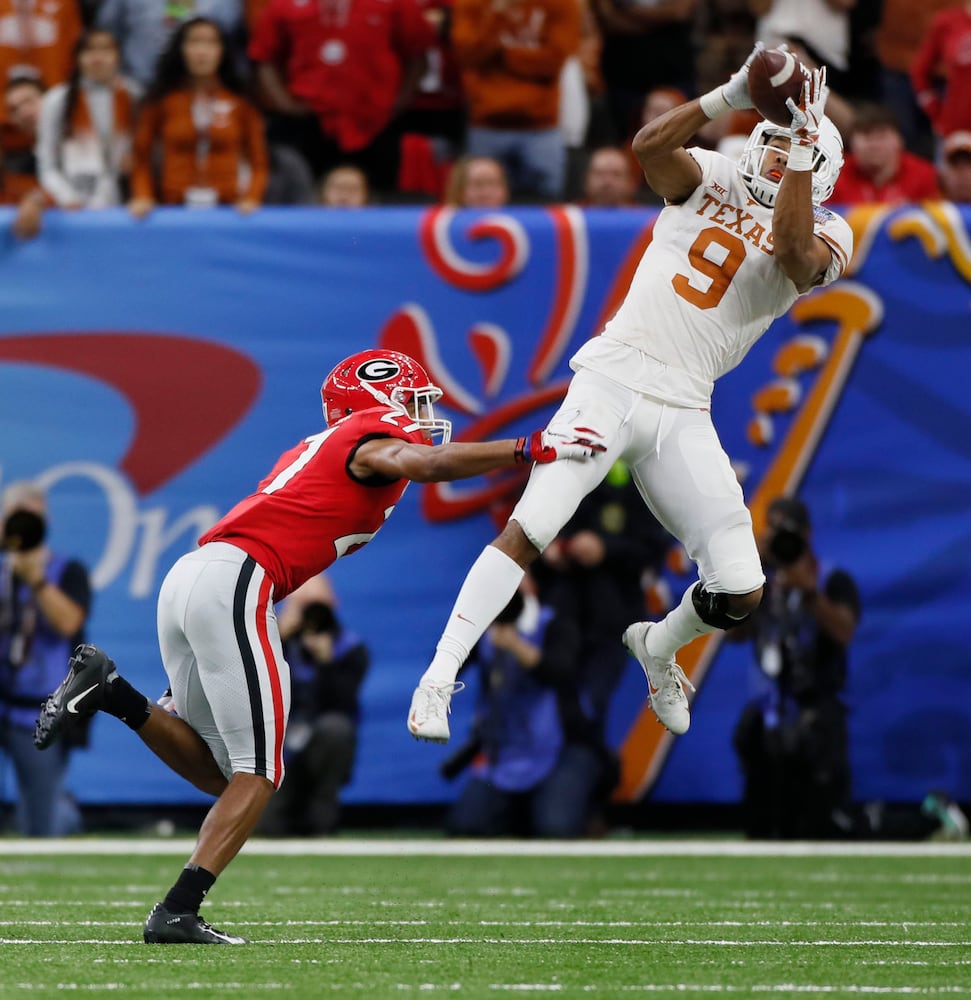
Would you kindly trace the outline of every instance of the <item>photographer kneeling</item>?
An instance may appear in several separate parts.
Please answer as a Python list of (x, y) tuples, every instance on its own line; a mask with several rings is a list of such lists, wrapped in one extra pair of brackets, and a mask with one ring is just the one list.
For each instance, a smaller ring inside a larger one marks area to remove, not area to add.
[(746, 833), (750, 838), (817, 839), (846, 835), (838, 820), (851, 795), (846, 708), (840, 696), (847, 679), (847, 649), (860, 619), (861, 607), (857, 585), (844, 569), (822, 570), (811, 544), (810, 515), (804, 502), (794, 498), (776, 498), (767, 509), (767, 532), (760, 542), (767, 578), (762, 605), (742, 627), (725, 634), (732, 640), (752, 639), (765, 690), (745, 706), (732, 738), (744, 775), (744, 808)]
[(2, 504), (3, 532), (0, 541), (0, 749), (14, 763), (19, 793), (18, 822), (21, 833), (30, 836), (60, 836), (79, 829), (78, 809), (65, 797), (64, 784), (71, 744), (62, 742), (44, 754), (34, 746), (33, 733), (38, 707), (63, 675), (70, 653), (83, 638), (81, 633), (90, 610), (91, 591), (87, 570), (80, 562), (52, 553), (44, 543), (47, 530), (45, 493), (30, 482), (13, 483), (4, 491)]

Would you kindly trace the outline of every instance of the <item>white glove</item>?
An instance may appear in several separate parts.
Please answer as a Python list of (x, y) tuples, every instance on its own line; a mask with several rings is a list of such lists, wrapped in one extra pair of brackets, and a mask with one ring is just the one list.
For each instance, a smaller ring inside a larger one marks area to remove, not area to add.
[(829, 92), (826, 82), (826, 66), (813, 70), (804, 85), (801, 99), (798, 105), (791, 97), (785, 103), (792, 116), (791, 128), (793, 145), (813, 147), (818, 140), (820, 123), (824, 115), (824, 111)]
[(749, 69), (755, 57), (764, 47), (763, 42), (756, 42), (755, 46), (740, 69), (722, 86), (722, 93), (727, 104), (734, 110), (746, 110), (755, 108), (749, 93), (748, 82)]
[(700, 104), (707, 117), (711, 119), (730, 110), (747, 110), (755, 107), (749, 94), (748, 81), (749, 69), (754, 58), (764, 47), (763, 42), (757, 42), (742, 66), (726, 83), (714, 89), (700, 98)]

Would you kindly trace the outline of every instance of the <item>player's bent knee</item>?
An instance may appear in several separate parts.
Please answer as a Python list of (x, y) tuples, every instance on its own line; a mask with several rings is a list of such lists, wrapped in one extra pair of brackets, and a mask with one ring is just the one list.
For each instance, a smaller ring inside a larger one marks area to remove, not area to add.
[(723, 630), (727, 630), (740, 626), (758, 606), (762, 592), (762, 588), (743, 595), (709, 591), (699, 582), (692, 591), (692, 601), (695, 611), (704, 623)]
[(510, 518), (500, 534), (492, 544), (496, 548), (523, 568), (529, 566), (535, 559), (539, 555), (540, 551), (528, 537), (517, 520)]

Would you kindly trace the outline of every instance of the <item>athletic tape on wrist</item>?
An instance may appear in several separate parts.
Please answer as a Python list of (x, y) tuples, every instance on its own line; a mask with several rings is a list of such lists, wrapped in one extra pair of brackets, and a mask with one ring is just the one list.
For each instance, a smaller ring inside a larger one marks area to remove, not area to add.
[(803, 172), (811, 170), (813, 166), (814, 152), (814, 146), (811, 144), (804, 144), (795, 140), (791, 144), (786, 167), (790, 170)]
[(699, 97), (699, 104), (703, 112), (708, 119), (713, 119), (726, 112), (732, 109), (722, 93), (722, 87), (718, 87)]

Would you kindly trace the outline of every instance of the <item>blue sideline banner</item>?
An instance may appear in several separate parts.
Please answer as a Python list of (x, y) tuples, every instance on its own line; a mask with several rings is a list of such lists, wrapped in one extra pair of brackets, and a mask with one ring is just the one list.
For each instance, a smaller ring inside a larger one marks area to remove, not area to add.
[[(121, 211), (47, 215), (43, 235), (26, 244), (4, 235), (0, 251), (0, 484), (33, 477), (49, 489), (52, 546), (87, 563), (97, 591), (87, 636), (105, 648), (137, 687), (157, 697), (166, 687), (155, 636), (155, 598), (166, 570), (215, 519), (254, 488), (282, 451), (322, 427), (319, 384), (336, 360), (378, 344), (420, 356), (446, 391), (447, 410), (459, 439), (516, 436), (543, 424), (565, 389), (569, 357), (612, 311), (651, 232), (653, 210), (593, 211), (556, 207), (485, 213), (409, 208), (360, 210), (274, 209), (243, 218), (231, 211), (162, 210), (138, 224)], [(859, 582), (865, 611), (852, 651), (848, 694), (856, 799), (918, 800), (932, 787), (971, 800), (971, 655), (965, 635), (971, 604), (971, 489), (970, 214), (945, 204), (853, 214), (859, 250), (846, 280), (800, 301), (715, 389), (714, 421), (756, 507), (776, 488), (799, 489), (816, 521), (814, 544), (826, 563), (847, 568)], [(372, 648), (357, 766), (344, 800), (353, 803), (441, 803), (456, 793), (437, 773), (449, 749), (414, 743), (404, 726), (408, 705), (467, 567), (503, 521), (523, 482), (514, 475), (443, 486), (412, 486), (375, 542), (331, 568), (340, 618)], [(626, 761), (626, 796), (661, 802), (732, 802), (741, 794), (730, 732), (755, 683), (750, 647), (714, 643), (693, 674), (700, 682), (689, 735), (645, 752), (639, 734), (645, 682), (633, 663), (615, 700), (609, 736)], [(90, 748), (73, 755), (69, 784), (82, 803), (190, 803), (205, 799), (169, 772), (116, 719), (97, 718)], [(470, 721), (473, 697), (455, 698), (453, 740), (460, 741)], [(671, 575), (675, 598), (691, 577)], [(10, 768), (4, 769), (5, 796), (12, 796)]]

